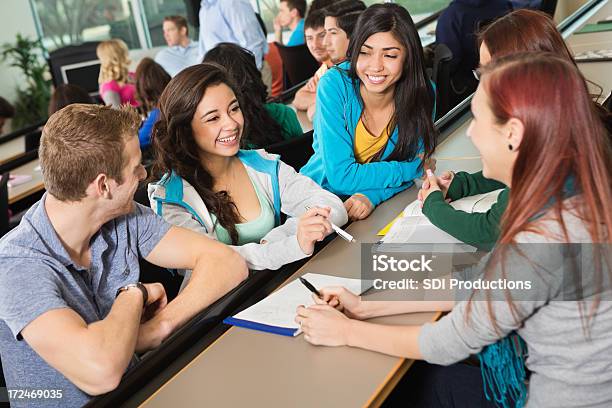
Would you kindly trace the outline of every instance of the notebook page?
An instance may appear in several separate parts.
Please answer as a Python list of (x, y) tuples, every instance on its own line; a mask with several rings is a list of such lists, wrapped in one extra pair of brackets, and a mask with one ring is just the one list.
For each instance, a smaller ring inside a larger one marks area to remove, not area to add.
[[(502, 189), (486, 193), (465, 197), (450, 203), (452, 207), (458, 210), (470, 213), (482, 213), (488, 211), (496, 201)], [(419, 200), (416, 200), (406, 206), (403, 212), (403, 217), (419, 217), (423, 215)]]
[[(295, 329), (299, 329), (299, 325), (294, 322), (297, 306), (302, 305), (309, 306), (313, 304), (312, 293), (297, 279), (285, 286), (254, 305), (233, 316), (235, 318), (267, 325), (271, 326)], [(302, 276), (307, 280), (317, 289), (329, 286), (343, 286), (352, 292), (358, 294), (362, 292), (361, 279), (352, 279), (312, 273), (308, 273)]]

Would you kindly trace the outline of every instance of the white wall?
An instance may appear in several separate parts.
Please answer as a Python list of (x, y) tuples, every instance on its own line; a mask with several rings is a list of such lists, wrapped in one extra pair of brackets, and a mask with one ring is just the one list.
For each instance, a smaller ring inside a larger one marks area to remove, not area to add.
[[(2, 0), (2, 20), (0, 28), (0, 44), (9, 43), (14, 43), (17, 33), (27, 36), (33, 39), (37, 37), (36, 30), (28, 0)], [(19, 70), (8, 66), (10, 62), (0, 62), (0, 95), (12, 102), (16, 96), (15, 89), (17, 85), (23, 83), (24, 79)]]

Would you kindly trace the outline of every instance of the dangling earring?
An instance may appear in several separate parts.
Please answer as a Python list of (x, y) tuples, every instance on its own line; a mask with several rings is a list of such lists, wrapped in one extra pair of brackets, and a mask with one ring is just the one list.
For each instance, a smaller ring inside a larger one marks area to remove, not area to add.
[(513, 150), (513, 146), (510, 144), (509, 143), (508, 147), (511, 152)]

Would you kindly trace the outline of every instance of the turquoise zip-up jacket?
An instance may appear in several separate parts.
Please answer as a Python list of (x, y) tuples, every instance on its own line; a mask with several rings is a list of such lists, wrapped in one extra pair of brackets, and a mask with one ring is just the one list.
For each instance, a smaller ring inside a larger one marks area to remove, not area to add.
[[(354, 154), (355, 129), (362, 114), (363, 108), (354, 86), (348, 74), (349, 62), (344, 62), (326, 72), (320, 80), (317, 90), (316, 114), (314, 120), (313, 150), (314, 154), (300, 172), (311, 178), (325, 189), (345, 198), (357, 193), (365, 195), (375, 206), (413, 185), (413, 179), (420, 177), (422, 173), (420, 157), (410, 161), (383, 161), (361, 164), (356, 161)], [(393, 151), (398, 138), (397, 126), (393, 132), (383, 154), (383, 159), (389, 156)], [(435, 105), (433, 114), (435, 118)]]

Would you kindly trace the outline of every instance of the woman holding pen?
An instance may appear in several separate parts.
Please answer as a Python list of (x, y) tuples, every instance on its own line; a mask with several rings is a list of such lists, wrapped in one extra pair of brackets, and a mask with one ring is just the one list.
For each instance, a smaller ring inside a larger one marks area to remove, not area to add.
[(321, 78), (318, 86), (314, 127), (313, 156), (300, 172), (312, 179), (324, 188), (346, 199), (345, 206), (351, 219), (367, 218), (375, 206), (412, 185), (414, 179), (422, 175), (422, 158), (429, 158), (435, 148), (435, 140), (433, 123), (435, 99), (434, 85), (428, 80), (419, 35), (407, 10), (396, 4), (374, 4), (364, 11), (359, 18), (349, 45), (350, 60), (333, 67)]
[[(277, 269), (283, 265), (312, 255), (315, 243), (332, 232), (331, 222), (341, 226), (347, 222), (347, 214), (339, 198), (324, 190), (308, 178), (297, 173), (277, 157), (262, 150), (240, 150), (240, 140), (244, 136), (245, 122), (237, 97), (238, 91), (225, 69), (218, 64), (204, 63), (184, 69), (169, 82), (160, 99), (160, 117), (154, 126), (153, 137), (155, 160), (153, 176), (160, 181), (149, 184), (149, 196), (152, 209), (172, 224), (183, 226), (230, 245), (246, 259), (250, 269)], [(281, 213), (289, 217), (285, 222), (281, 222)]]
[[(440, 406), (440, 401), (460, 401), (467, 406), (494, 406), (488, 385), (509, 384), (509, 394), (495, 395), (501, 406), (553, 407), (568, 406), (606, 407), (612, 405), (612, 305), (610, 301), (612, 224), (611, 147), (602, 123), (593, 109), (584, 79), (574, 64), (551, 54), (512, 54), (483, 67), (480, 84), (472, 101), (473, 119), (467, 132), (483, 157), (483, 176), (499, 181), (512, 188), (508, 206), (502, 219), (500, 237), (497, 245), (484, 263), (480, 279), (487, 283), (502, 278), (511, 281), (530, 281), (534, 289), (530, 292), (508, 289), (498, 293), (488, 290), (474, 290), (467, 300), (455, 302), (367, 302), (341, 288), (321, 288), (323, 300), (335, 305), (339, 300), (343, 313), (317, 299), (317, 306), (298, 308), (296, 320), (302, 327), (306, 341), (319, 345), (348, 345), (412, 359), (421, 359), (448, 367), (430, 366), (434, 374), (424, 382), (446, 379), (447, 383), (430, 385), (439, 394), (427, 393), (415, 397), (418, 406)], [(523, 382), (516, 383), (513, 378), (490, 377), (484, 369), (457, 363), (500, 341), (515, 330), (530, 348), (525, 364), (531, 372), (527, 391)], [(376, 316), (428, 310), (452, 310), (437, 322), (418, 326), (388, 326), (359, 321)], [(425, 195), (435, 194), (439, 189), (436, 179), (430, 174), (430, 186)], [(484, 387), (487, 398), (472, 390)]]

